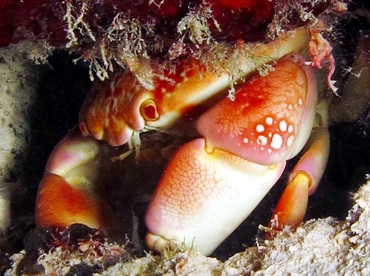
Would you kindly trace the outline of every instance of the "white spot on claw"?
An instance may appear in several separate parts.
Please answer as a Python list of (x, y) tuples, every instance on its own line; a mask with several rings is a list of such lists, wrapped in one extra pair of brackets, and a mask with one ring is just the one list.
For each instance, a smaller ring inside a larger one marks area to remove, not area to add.
[(260, 135), (257, 140), (257, 142), (259, 145), (263, 145), (263, 146), (267, 144), (267, 138), (264, 136)]
[(279, 123), (279, 127), (282, 132), (285, 132), (287, 129), (287, 125), (286, 121), (282, 120), (284, 121), (282, 121)]
[(272, 148), (276, 149), (280, 149), (282, 145), (283, 141), (281, 136), (278, 134), (274, 134), (272, 138), (271, 145)]
[(256, 130), (258, 133), (259, 131), (259, 133), (264, 131), (264, 126), (260, 124), (258, 125), (257, 125)]
[(268, 117), (266, 118), (266, 122), (268, 125), (272, 125), (273, 121), (274, 120), (270, 117)]

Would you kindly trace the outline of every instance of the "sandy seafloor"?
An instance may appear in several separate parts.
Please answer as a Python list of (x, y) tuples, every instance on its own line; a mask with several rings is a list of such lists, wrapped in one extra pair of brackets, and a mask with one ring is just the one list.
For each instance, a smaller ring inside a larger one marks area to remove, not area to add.
[[(203, 256), (194, 249), (187, 251), (180, 249), (160, 255), (147, 254), (142, 257), (135, 257), (123, 246), (106, 242), (100, 242), (99, 254), (95, 254), (96, 244), (85, 242), (72, 249), (61, 246), (54, 248), (48, 252), (40, 251), (38, 257), (38, 266), (33, 272), (38, 275), (140, 275), (306, 275), (369, 275), (370, 225), (370, 181), (366, 181), (366, 174), (370, 173), (369, 152), (369, 127), (365, 119), (361, 122), (341, 127), (333, 126), (334, 137), (332, 141), (335, 152), (331, 151), (333, 158), (329, 160), (329, 167), (324, 177), (329, 186), (318, 189), (318, 195), (310, 201), (309, 217), (323, 217), (319, 219), (310, 219), (294, 232), (284, 231), (271, 241), (260, 241), (256, 245), (254, 233), (248, 247), (235, 254), (219, 252), (221, 261), (216, 258)], [(74, 90), (88, 86), (87, 76), (81, 78), (76, 86), (68, 87), (68, 81), (59, 75), (64, 69), (63, 64), (58, 67), (51, 62), (41, 68), (28, 60), (24, 53), (20, 54), (15, 49), (2, 49), (0, 55), (0, 118), (0, 182), (1, 186), (0, 205), (1, 210), (0, 225), (4, 231), (1, 247), (1, 254), (10, 261), (11, 266), (4, 275), (24, 274), (22, 260), (26, 254), (22, 247), (22, 237), (33, 227), (33, 210), (35, 193), (48, 155), (54, 145), (77, 120), (76, 114), (83, 97), (83, 93), (76, 94)], [(60, 90), (66, 90), (76, 99), (71, 101), (64, 99), (57, 104), (45, 109), (34, 105), (49, 105), (45, 99), (52, 96), (54, 92), (44, 82), (51, 79), (51, 83), (58, 78)], [(239, 236), (229, 244), (240, 243), (243, 239), (243, 229), (237, 231)], [(359, 144), (357, 149), (353, 151), (350, 141)], [(350, 149), (349, 153), (338, 150), (344, 146)], [(45, 124), (45, 119), (52, 118), (51, 122)], [(221, 250), (229, 248), (227, 242)], [(42, 127), (36, 130), (37, 121)], [(345, 162), (346, 157), (354, 160)], [(76, 69), (77, 74), (85, 75)], [(348, 137), (339, 138), (348, 133)], [(45, 91), (40, 97), (40, 90)], [(318, 215), (321, 209), (323, 215)], [(351, 136), (355, 132), (355, 139)]]

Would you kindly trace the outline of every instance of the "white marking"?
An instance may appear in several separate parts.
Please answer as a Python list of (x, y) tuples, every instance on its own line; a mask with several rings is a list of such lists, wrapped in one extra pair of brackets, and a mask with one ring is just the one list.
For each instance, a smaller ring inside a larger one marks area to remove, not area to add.
[(289, 137), (287, 141), (287, 147), (289, 147), (293, 144), (294, 140), (294, 135), (293, 135), (289, 136)]
[(293, 125), (289, 125), (288, 129), (288, 133), (292, 133), (293, 131)]
[(265, 136), (261, 135), (260, 135), (257, 140), (257, 144), (265, 146), (263, 145), (266, 145), (268, 140)]
[(282, 120), (284, 121), (282, 121), (279, 123), (279, 127), (282, 132), (285, 132), (287, 129), (287, 125), (286, 121)]
[(288, 109), (290, 110), (294, 109), (293, 108), (292, 104), (289, 104)]
[(280, 149), (282, 145), (283, 141), (281, 135), (277, 134), (274, 134), (272, 138), (271, 145), (272, 148), (276, 149)]
[(268, 134), (269, 139), (270, 138), (272, 137), (272, 133), (270, 131)]
[(300, 105), (303, 105), (303, 100), (300, 98), (298, 101), (299, 106)]
[(267, 151), (269, 153), (271, 153), (272, 151), (269, 147)]
[(256, 131), (260, 133), (264, 131), (264, 126), (260, 124), (258, 126), (257, 124)]
[(244, 143), (248, 143), (248, 138), (244, 138), (243, 141)]
[(273, 121), (274, 120), (270, 117), (268, 117), (266, 118), (266, 122), (268, 125), (272, 125)]

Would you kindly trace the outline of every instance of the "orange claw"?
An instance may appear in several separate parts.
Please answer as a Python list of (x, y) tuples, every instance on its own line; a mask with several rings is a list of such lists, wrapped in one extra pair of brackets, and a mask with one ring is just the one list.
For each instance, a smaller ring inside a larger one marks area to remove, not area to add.
[[(306, 65), (302, 58), (294, 56), (278, 62), (272, 71), (265, 77), (258, 76), (244, 85), (236, 92), (234, 102), (227, 98), (218, 103), (199, 118), (196, 128), (205, 139), (198, 139), (182, 146), (174, 156), (163, 175), (148, 209), (145, 219), (149, 232), (146, 240), (149, 247), (159, 250), (172, 242), (184, 242), (188, 246), (195, 245), (203, 254), (210, 254), (250, 213), (279, 178), (287, 160), (298, 154), (306, 143), (313, 125), (317, 95), (316, 83), (312, 68)], [(293, 223), (301, 217), (301, 213), (305, 211), (307, 203), (309, 180), (305, 175), (299, 173), (288, 187), (282, 201)], [(302, 211), (298, 211), (298, 218), (293, 216), (292, 209), (299, 203)]]

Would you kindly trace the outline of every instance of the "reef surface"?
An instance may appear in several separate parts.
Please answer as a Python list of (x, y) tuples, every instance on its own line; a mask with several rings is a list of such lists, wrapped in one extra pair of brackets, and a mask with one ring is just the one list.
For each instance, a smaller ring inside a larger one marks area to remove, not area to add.
[[(330, 217), (322, 219), (313, 219), (304, 223), (294, 232), (287, 229), (277, 234), (274, 239), (265, 241), (234, 255), (224, 262), (200, 254), (195, 248), (188, 250), (179, 248), (156, 255), (149, 253), (139, 259), (134, 257), (132, 244), (120, 245), (101, 239), (97, 233), (92, 230), (77, 231), (81, 238), (74, 240), (71, 233), (77, 232), (70, 229), (68, 242), (61, 240), (49, 248), (39, 248), (37, 258), (32, 258), (33, 251), (29, 248), (11, 256), (12, 268), (6, 271), (4, 275), (15, 275), (19, 273), (43, 275), (83, 275), (80, 273), (89, 273), (89, 275), (267, 275), (365, 275), (369, 274), (370, 260), (368, 256), (370, 252), (370, 180), (353, 195), (354, 206), (349, 210), (347, 218), (343, 221)], [(80, 236), (82, 231), (86, 237)], [(30, 268), (36, 269), (31, 273)], [(261, 226), (264, 230), (270, 231)]]

